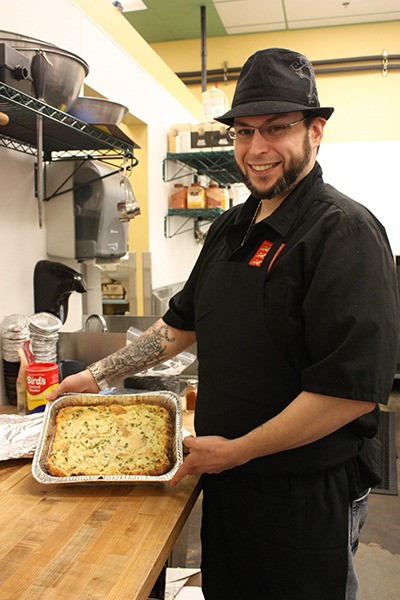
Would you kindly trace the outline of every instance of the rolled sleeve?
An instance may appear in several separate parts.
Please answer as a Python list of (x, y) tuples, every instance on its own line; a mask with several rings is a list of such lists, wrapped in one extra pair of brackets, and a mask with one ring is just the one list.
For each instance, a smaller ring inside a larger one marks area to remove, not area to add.
[(190, 305), (185, 305), (183, 292), (177, 292), (179, 293), (173, 296), (169, 303), (169, 309), (163, 316), (164, 322), (172, 327), (187, 331), (194, 331), (194, 319), (192, 311), (190, 309)]

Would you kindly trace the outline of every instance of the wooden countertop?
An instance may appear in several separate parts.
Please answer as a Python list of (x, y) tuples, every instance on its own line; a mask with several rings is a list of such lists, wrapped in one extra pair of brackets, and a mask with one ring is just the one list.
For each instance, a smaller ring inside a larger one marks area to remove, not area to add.
[[(30, 600), (54, 599), (83, 600), (146, 600), (173, 547), (176, 540), (192, 509), (201, 489), (199, 476), (187, 476), (173, 491), (167, 484), (155, 485), (43, 485), (35, 481), (31, 474), (31, 459), (0, 461), (0, 599), (5, 600), (25, 599)], [(193, 413), (184, 413), (184, 427), (192, 429)], [(1, 407), (0, 412), (11, 412)]]

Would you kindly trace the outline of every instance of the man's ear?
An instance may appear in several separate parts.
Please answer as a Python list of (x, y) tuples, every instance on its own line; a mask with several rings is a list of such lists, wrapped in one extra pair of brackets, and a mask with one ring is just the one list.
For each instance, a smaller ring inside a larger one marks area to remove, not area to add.
[(310, 136), (312, 144), (316, 147), (320, 146), (323, 136), (323, 131), (327, 120), (322, 117), (318, 116), (313, 121), (310, 128)]

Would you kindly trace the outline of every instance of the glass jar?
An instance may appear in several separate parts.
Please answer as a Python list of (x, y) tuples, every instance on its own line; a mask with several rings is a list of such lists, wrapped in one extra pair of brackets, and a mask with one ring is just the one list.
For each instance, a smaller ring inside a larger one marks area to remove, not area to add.
[(185, 397), (186, 403), (186, 410), (190, 411), (195, 410), (197, 397), (198, 383), (197, 379), (188, 379), (186, 383)]

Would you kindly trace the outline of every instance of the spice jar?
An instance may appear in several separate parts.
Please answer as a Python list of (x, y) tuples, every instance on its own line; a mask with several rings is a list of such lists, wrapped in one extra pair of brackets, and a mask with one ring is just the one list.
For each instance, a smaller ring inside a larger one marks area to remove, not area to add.
[(175, 184), (172, 192), (170, 196), (170, 208), (177, 209), (187, 209), (187, 187), (182, 184)]
[(206, 190), (206, 208), (221, 208), (222, 204), (222, 198), (221, 191), (217, 183), (213, 181), (211, 181), (208, 188)]
[(187, 209), (202, 209), (206, 207), (205, 196), (205, 189), (199, 182), (195, 182), (190, 186), (188, 187), (187, 194)]
[(195, 410), (197, 397), (198, 381), (195, 379), (188, 379), (186, 383), (185, 400), (186, 398), (186, 410)]
[(221, 205), (224, 210), (228, 209), (230, 205), (229, 192), (227, 187), (226, 186), (222, 186), (220, 187), (221, 201)]

